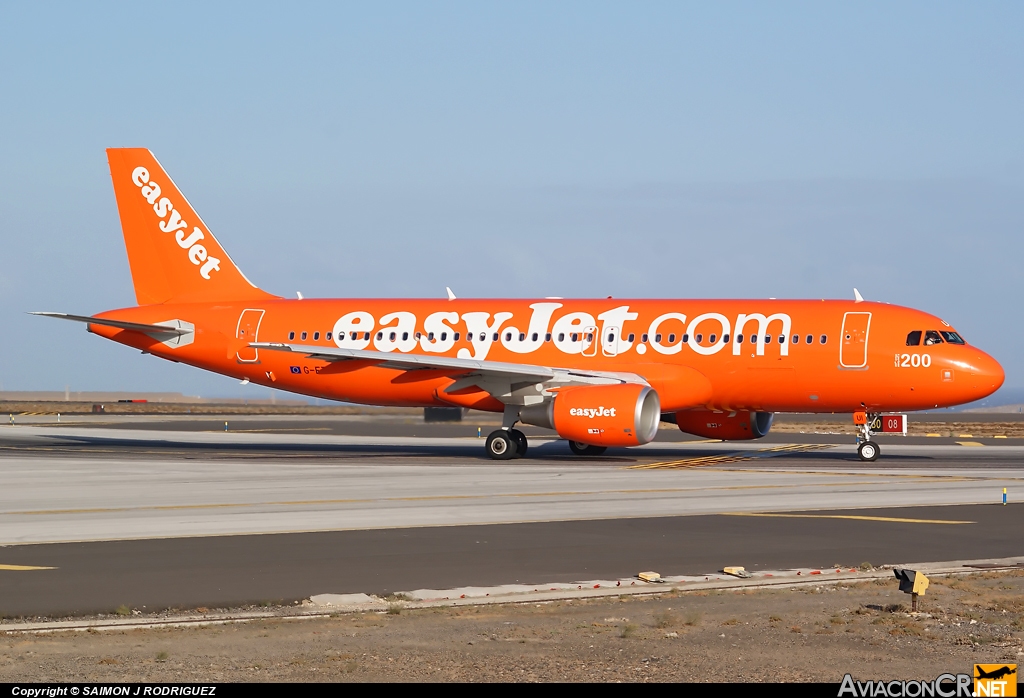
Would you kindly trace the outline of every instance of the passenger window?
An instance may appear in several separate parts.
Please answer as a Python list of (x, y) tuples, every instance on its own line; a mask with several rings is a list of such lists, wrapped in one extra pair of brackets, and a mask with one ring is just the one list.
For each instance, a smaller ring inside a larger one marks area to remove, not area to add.
[(525, 340), (525, 333), (520, 333), (519, 336), (519, 341), (521, 342)]
[(906, 340), (906, 346), (916, 346), (920, 345), (922, 336), (922, 331), (912, 331), (908, 333)]
[(593, 342), (594, 336), (593, 338), (593, 333), (587, 333), (586, 336), (586, 340), (588, 343)]
[(647, 343), (648, 341), (648, 335), (649, 334), (645, 333), (641, 335), (641, 343)]
[(307, 338), (307, 333), (306, 331), (302, 331), (300, 336), (301, 340), (306, 340)]
[(538, 333), (532, 333), (531, 337), (531, 341), (534, 342), (538, 341)]
[(947, 343), (962, 345), (966, 343), (959, 334), (955, 332), (951, 332), (941, 331), (940, 333)]
[(559, 333), (557, 342), (563, 342), (565, 337), (564, 333)]
[(292, 332), (289, 332), (288, 337), (289, 340), (294, 340), (295, 336), (295, 332), (294, 331), (290, 331)]
[(794, 334), (791, 339), (791, 343), (793, 344), (797, 344), (799, 343), (800, 337), (798, 334)]
[(709, 337), (709, 343), (713, 345), (716, 341), (717, 336), (715, 334), (711, 334)]
[(395, 332), (391, 332), (389, 336), (389, 340), (391, 341), (395, 341), (397, 336)]
[(495, 342), (499, 340), (499, 334), (500, 333), (496, 332), (494, 334), (493, 332), (493, 337), (492, 341), (496, 341)]
[(383, 332), (378, 332), (376, 338), (378, 341), (383, 339)]
[(552, 334), (550, 333), (546, 333), (545, 338), (545, 342), (550, 342), (552, 338)]
[(434, 332), (429, 332), (427, 336), (428, 341), (433, 341), (434, 339)]
[[(459, 332), (455, 332), (453, 336), (453, 341), (458, 341), (460, 338), (460, 334)], [(443, 340), (443, 335), (442, 338)]]
[(657, 333), (655, 337), (655, 342), (657, 343), (661, 343), (662, 339), (662, 335), (659, 333)]
[(674, 344), (675, 342), (676, 335), (674, 333), (670, 333), (668, 339), (668, 340), (670, 344)]
[(933, 330), (928, 330), (930, 331), (926, 331), (924, 343), (925, 346), (929, 346), (944, 343), (938, 332)]
[(752, 344), (756, 344), (757, 342), (757, 335), (753, 335), (753, 333), (750, 337), (750, 343)]
[(695, 340), (697, 344), (701, 344), (703, 340), (703, 336), (702, 334), (698, 334), (695, 336)]
[(823, 345), (827, 343), (827, 335), (821, 335), (820, 338), (820, 343)]
[(766, 334), (764, 337), (764, 343), (767, 344), (771, 343), (772, 338), (771, 335)]
[(807, 344), (812, 344), (813, 342), (813, 336), (809, 334), (808, 334), (805, 339)]
[(570, 338), (572, 342), (576, 342), (580, 339), (578, 333), (571, 333)]
[(442, 332), (440, 336), (440, 340), (442, 341), (446, 341), (447, 339), (447, 332)]
[(635, 335), (634, 333), (630, 333), (627, 338), (627, 342), (633, 343), (635, 340)]
[(786, 340), (786, 338), (784, 335), (780, 335), (778, 339), (778, 340), (780, 344), (784, 344)]
[(320, 332), (318, 331), (316, 332), (314, 332), (314, 336), (313, 337), (314, 341), (318, 341), (320, 337)]
[(408, 340), (409, 333), (407, 332), (403, 332), (402, 335), (402, 340), (404, 341)]
[(730, 335), (726, 334), (722, 337), (723, 344), (724, 343), (728, 343), (730, 339)]
[(736, 335), (735, 340), (737, 344), (742, 344), (743, 342), (743, 337), (745, 337), (741, 334), (737, 334), (739, 335)]
[(331, 341), (332, 337), (332, 332), (327, 332), (325, 337), (327, 341)]
[(684, 343), (688, 343), (689, 341), (689, 335), (685, 333), (684, 334), (682, 337), (682, 342)]
[(420, 340), (422, 337), (422, 333), (420, 332), (416, 332), (415, 334), (415, 338), (416, 340)]

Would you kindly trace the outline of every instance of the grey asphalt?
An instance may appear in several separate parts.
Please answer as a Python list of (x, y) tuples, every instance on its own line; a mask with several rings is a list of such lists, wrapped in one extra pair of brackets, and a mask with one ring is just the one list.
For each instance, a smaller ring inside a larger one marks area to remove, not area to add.
[[(534, 439), (528, 458), (500, 463), (486, 459), (476, 435), (412, 435), (422, 424), (392, 424), (381, 434), (341, 434), (323, 431), (319, 420), (285, 419), (270, 427), (258, 420), (231, 432), (167, 427), (173, 420), (147, 420), (144, 427), (126, 428), (111, 419), (102, 424), (0, 427), (0, 614), (15, 616), (105, 612), (123, 604), (149, 610), (296, 600), (320, 593), (385, 593), (413, 589), (627, 577), (645, 568), (668, 574), (704, 574), (734, 563), (753, 569), (942, 561), (1024, 555), (1024, 507), (1016, 502), (1024, 488), (1024, 449), (1008, 440), (984, 446), (889, 441), (876, 464), (860, 463), (851, 443), (821, 444), (801, 435), (786, 435), (786, 442), (662, 442), (584, 460), (570, 455), (563, 441)], [(820, 518), (831, 511), (870, 519)], [(1002, 487), (1009, 489), (1011, 505), (998, 506)], [(50, 570), (19, 570), (10, 566), (55, 567)]]
[(266, 602), (291, 602), (322, 593), (390, 593), (410, 589), (562, 582), (623, 578), (651, 568), (665, 574), (704, 574), (738, 563), (750, 570), (861, 564), (909, 564), (940, 560), (993, 558), (1021, 555), (1023, 504), (816, 512), (822, 514), (972, 522), (961, 524), (815, 518), (766, 518), (716, 515), (473, 526), (431, 527), (250, 536), (211, 537), (16, 546), (0, 549), (0, 564), (57, 567), (51, 570), (0, 571), (0, 612), (7, 617), (109, 612), (121, 605), (152, 611), (168, 608), (229, 607)]

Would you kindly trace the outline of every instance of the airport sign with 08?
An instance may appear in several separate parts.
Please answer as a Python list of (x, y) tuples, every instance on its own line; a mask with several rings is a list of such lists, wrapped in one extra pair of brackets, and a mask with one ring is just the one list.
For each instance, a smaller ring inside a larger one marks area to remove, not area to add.
[(875, 433), (898, 433), (905, 436), (907, 432), (907, 419), (905, 414), (895, 414), (893, 415), (874, 415), (870, 425), (870, 430)]

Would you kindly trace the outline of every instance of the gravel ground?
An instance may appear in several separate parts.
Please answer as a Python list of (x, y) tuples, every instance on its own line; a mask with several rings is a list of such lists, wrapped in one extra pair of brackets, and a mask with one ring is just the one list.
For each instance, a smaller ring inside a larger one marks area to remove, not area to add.
[(0, 682), (96, 681), (191, 682), (290, 681), (733, 681), (839, 681), (847, 671), (857, 679), (932, 679), (944, 672), (971, 672), (973, 663), (1024, 662), (1024, 570), (933, 579), (917, 615), (908, 614), (909, 598), (897, 591), (895, 580), (791, 589), (681, 593), (525, 604), (419, 609), (392, 607), (390, 612), (335, 615), (331, 618), (265, 621), (191, 628), (0, 635)]

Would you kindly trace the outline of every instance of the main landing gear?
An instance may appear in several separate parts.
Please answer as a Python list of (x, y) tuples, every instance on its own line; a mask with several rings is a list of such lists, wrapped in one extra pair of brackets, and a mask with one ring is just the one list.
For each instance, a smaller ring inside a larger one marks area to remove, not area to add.
[(864, 412), (855, 412), (853, 416), (855, 425), (859, 433), (857, 439), (858, 443), (857, 452), (860, 460), (867, 462), (872, 462), (876, 460), (880, 454), (880, 449), (877, 443), (871, 441), (871, 433), (870, 419), (869, 415)]
[(504, 460), (525, 457), (528, 447), (528, 442), (525, 434), (516, 429), (500, 429), (493, 432), (488, 436), (485, 446), (488, 455), (494, 460)]
[(607, 449), (607, 447), (590, 445), (582, 442), (573, 441), (569, 441), (570, 450), (576, 455), (583, 456), (598, 456), (603, 454)]

